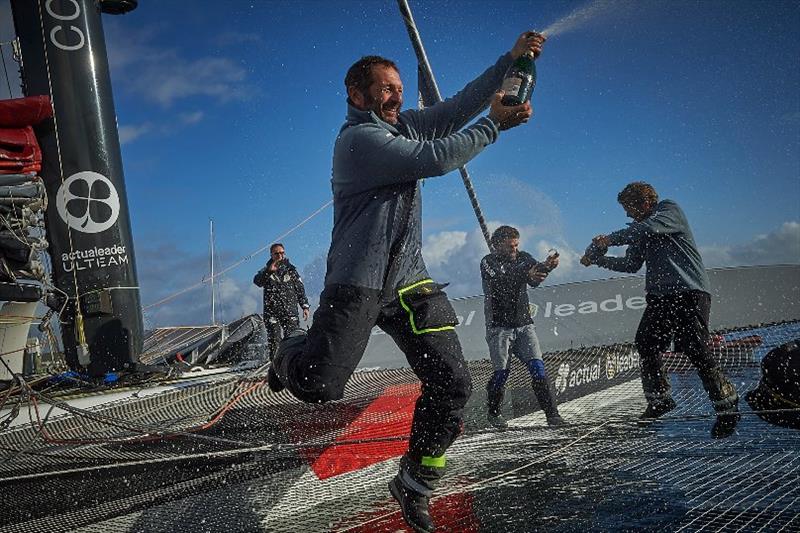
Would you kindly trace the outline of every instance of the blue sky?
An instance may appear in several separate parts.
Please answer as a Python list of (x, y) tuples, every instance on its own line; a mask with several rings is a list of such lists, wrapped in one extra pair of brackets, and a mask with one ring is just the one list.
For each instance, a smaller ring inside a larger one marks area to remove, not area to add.
[[(605, 270), (577, 266), (577, 257), (594, 234), (620, 228), (626, 221), (615, 195), (629, 180), (651, 181), (662, 197), (676, 199), (687, 213), (708, 266), (800, 262), (800, 7), (797, 2), (685, 1), (528, 2), (466, 1), (410, 2), (442, 93), (450, 96), (510, 48), (522, 30), (544, 28), (589, 5), (592, 13), (551, 38), (537, 63), (539, 80), (533, 97), (535, 116), (529, 124), (506, 133), (468, 166), (488, 221), (522, 227), (524, 247), (539, 257), (551, 246), (561, 250), (564, 264), (551, 277), (551, 283), (611, 275)], [(345, 113), (344, 73), (351, 63), (365, 54), (382, 54), (397, 61), (406, 86), (406, 107), (415, 105), (416, 60), (394, 1), (142, 1), (134, 13), (104, 19), (143, 302), (148, 305), (200, 281), (208, 269), (208, 220), (214, 219), (219, 269), (235, 263), (284, 234), (329, 200), (332, 145)], [(434, 277), (451, 283), (451, 297), (480, 293), (478, 260), (486, 251), (457, 171), (424, 183), (424, 253)], [(320, 292), (333, 212), (328, 208), (282, 240), (306, 279), (311, 298)], [(219, 279), (223, 316), (229, 320), (260, 309), (260, 294), (250, 279), (268, 258), (262, 251)], [(147, 326), (208, 322), (208, 285), (146, 310)]]

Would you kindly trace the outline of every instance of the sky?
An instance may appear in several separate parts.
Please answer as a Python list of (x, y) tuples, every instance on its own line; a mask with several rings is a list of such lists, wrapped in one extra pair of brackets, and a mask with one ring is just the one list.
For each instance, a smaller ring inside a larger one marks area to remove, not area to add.
[[(662, 198), (673, 198), (685, 209), (707, 267), (800, 262), (800, 3), (787, 1), (449, 1), (409, 1), (442, 95), (452, 95), (511, 48), (520, 32), (555, 28), (537, 62), (538, 81), (532, 98), (535, 114), (529, 124), (508, 131), (467, 166), (490, 228), (509, 223), (522, 230), (522, 248), (542, 259), (552, 247), (561, 253), (561, 265), (548, 279), (551, 284), (618, 275), (600, 268), (579, 266), (578, 258), (593, 236), (623, 227), (627, 220), (615, 197), (625, 184), (639, 179), (652, 183)], [(346, 69), (362, 55), (379, 54), (397, 61), (405, 85), (406, 107), (416, 106), (416, 60), (396, 4), (391, 0), (343, 1), (140, 0), (138, 9), (124, 16), (103, 16), (146, 327), (210, 323), (209, 220), (214, 222), (218, 318), (227, 321), (261, 310), (261, 294), (251, 279), (268, 258), (266, 247), (279, 239), (304, 278), (311, 301), (321, 292), (332, 220), (330, 179), (333, 142), (347, 112), (343, 80)], [(423, 253), (433, 278), (450, 283), (448, 294), (453, 298), (481, 293), (478, 263), (487, 250), (458, 172), (423, 182)], [(0, 0), (1, 40), (8, 40), (9, 0)], [(0, 84), (0, 99), (9, 97), (6, 84)], [(20, 96), (13, 78), (10, 96)]]

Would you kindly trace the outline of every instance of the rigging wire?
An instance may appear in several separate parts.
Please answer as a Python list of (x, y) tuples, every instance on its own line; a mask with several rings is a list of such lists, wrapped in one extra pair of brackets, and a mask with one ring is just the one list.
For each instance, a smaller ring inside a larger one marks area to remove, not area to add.
[(0, 43), (0, 58), (2, 62), (5, 79), (9, 94), (9, 98), (13, 98), (13, 93), (11, 88), (9, 74), (6, 66), (6, 62), (5, 55), (3, 51), (3, 46), (8, 43)]
[[(157, 301), (142, 307), (143, 311), (153, 308), (168, 302), (184, 294), (200, 287), (205, 284), (210, 282), (242, 264), (259, 254), (269, 249), (270, 245), (266, 245), (258, 249), (243, 257), (237, 261), (211, 276), (204, 277), (201, 281), (183, 289)], [(333, 203), (332, 199), (321, 206), (300, 222), (282, 234), (274, 238), (273, 242), (280, 241), (310, 221)]]

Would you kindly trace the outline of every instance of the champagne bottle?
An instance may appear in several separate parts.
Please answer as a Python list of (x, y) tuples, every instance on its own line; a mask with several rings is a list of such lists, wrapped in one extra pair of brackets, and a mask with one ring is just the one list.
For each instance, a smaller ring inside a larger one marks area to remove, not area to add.
[(537, 263), (536, 267), (536, 271), (548, 273), (552, 271), (555, 267), (551, 266), (553, 260), (559, 257), (560, 255), (558, 251), (554, 249), (550, 249), (546, 260), (541, 262)]
[(506, 73), (502, 85), (502, 89), (505, 93), (501, 101), (504, 106), (513, 106), (523, 104), (529, 100), (533, 91), (536, 81), (536, 71), (533, 54), (527, 51), (526, 53), (517, 58)]

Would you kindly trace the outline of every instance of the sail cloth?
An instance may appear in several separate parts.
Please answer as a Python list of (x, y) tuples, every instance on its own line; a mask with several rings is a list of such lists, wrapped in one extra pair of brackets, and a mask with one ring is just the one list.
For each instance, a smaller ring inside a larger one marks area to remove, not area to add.
[(27, 126), (33, 126), (38, 124), (44, 120), (53, 116), (52, 108), (49, 96), (43, 95), (20, 98), (0, 100), (0, 128), (23, 128)]
[(33, 126), (52, 116), (52, 109), (49, 96), (34, 96), (17, 99), (0, 100), (0, 174), (18, 174), (37, 173), (41, 170), (42, 156), (34, 131)]
[(42, 165), (42, 154), (33, 127), (52, 116), (53, 112), (49, 96), (35, 96), (0, 101), (0, 299), (16, 300), (18, 296), (8, 295), (6, 288), (17, 294), (15, 287), (20, 278), (41, 281), (44, 276), (44, 268), (38, 256), (47, 248), (43, 226), (43, 214), (46, 207), (46, 192), (41, 179), (38, 175)]

